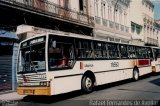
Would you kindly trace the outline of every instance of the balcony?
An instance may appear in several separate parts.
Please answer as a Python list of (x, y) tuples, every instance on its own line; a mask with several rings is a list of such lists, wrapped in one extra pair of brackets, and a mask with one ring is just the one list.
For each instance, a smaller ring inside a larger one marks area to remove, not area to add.
[(126, 27), (125, 25), (125, 31), (128, 32), (129, 32), (129, 27)]
[(101, 24), (101, 18), (99, 17), (95, 17), (95, 20), (96, 24)]
[(145, 42), (149, 45), (154, 45), (158, 46), (158, 40), (148, 37), (147, 38), (147, 42)]
[(67, 9), (63, 7), (62, 7), (59, 5), (53, 3), (46, 0), (0, 0), (0, 4), (4, 6), (5, 5), (9, 7), (15, 8), (26, 12), (30, 12), (36, 14), (42, 14), (46, 16), (51, 17), (57, 20), (66, 21), (71, 23), (78, 24), (84, 26), (92, 27), (94, 26), (93, 17), (89, 16), (90, 15), (83, 14), (79, 12), (72, 10), (68, 8)]
[(103, 26), (108, 27), (108, 25), (109, 21), (105, 19), (102, 19)]
[(129, 27), (125, 26), (115, 22), (105, 19), (99, 17), (95, 17), (95, 24), (101, 25), (105, 27), (115, 29), (115, 30), (129, 33)]
[(116, 23), (115, 22), (115, 27), (118, 31), (119, 29), (120, 24)]
[(124, 31), (124, 25), (121, 25), (121, 31)]
[(146, 15), (148, 14), (143, 14), (143, 21), (144, 25), (148, 25), (149, 27), (152, 26), (153, 26), (154, 21), (153, 17)]
[(109, 26), (110, 28), (114, 28), (114, 25), (115, 23), (111, 21), (109, 21)]

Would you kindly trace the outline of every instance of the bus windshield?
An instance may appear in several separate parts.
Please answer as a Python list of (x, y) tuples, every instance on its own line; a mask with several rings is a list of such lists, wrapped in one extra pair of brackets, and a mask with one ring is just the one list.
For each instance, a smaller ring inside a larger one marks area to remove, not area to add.
[(18, 72), (23, 74), (24, 73), (35, 73), (45, 71), (46, 67), (45, 60), (45, 41), (44, 37), (40, 37), (42, 38), (38, 38), (28, 41), (27, 41), (21, 44), (19, 59), (19, 68)]

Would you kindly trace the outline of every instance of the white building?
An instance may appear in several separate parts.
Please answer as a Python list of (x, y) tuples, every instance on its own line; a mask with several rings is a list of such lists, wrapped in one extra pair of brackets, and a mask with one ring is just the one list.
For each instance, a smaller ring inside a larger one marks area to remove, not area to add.
[(158, 45), (160, 48), (160, 21), (158, 20), (156, 20), (154, 24), (154, 36), (157, 36), (158, 41)]
[(91, 5), (90, 8), (89, 12), (91, 16), (93, 16), (95, 20), (95, 23), (94, 36), (101, 39), (105, 39), (108, 41), (120, 42), (125, 43), (129, 43), (131, 39), (131, 35), (129, 29), (130, 25), (130, 21), (129, 6), (130, 0), (90, 0)]
[(143, 27), (144, 32), (145, 40), (144, 40), (146, 45), (153, 45), (158, 46), (158, 42), (157, 35), (153, 34), (155, 33), (154, 22), (154, 13), (153, 9), (154, 11), (154, 6), (152, 2), (149, 0), (142, 0), (143, 14), (143, 25), (144, 29)]
[[(59, 14), (59, 18), (63, 17), (72, 19), (69, 24), (73, 22), (71, 21), (77, 22), (79, 22), (77, 20), (84, 22), (89, 22), (89, 16), (94, 17), (94, 19), (93, 26), (89, 29), (93, 30), (93, 34), (90, 34), (97, 38), (99, 38), (108, 41), (127, 43), (135, 44), (140, 45), (158, 45), (158, 43), (157, 34), (155, 34), (155, 30), (156, 30), (153, 25), (154, 21), (154, 11), (153, 13), (154, 6), (150, 0), (48, 0), (47, 3), (47, 7), (43, 7), (46, 8), (44, 9), (51, 12), (52, 13), (57, 13)], [(37, 5), (38, 0), (34, 0), (35, 4)], [(78, 14), (84, 14), (82, 15), (78, 17)], [(87, 29), (83, 31), (87, 32)], [(73, 19), (77, 19), (76, 21)], [(80, 30), (77, 31), (81, 31), (81, 28)]]
[(130, 20), (132, 39), (131, 43), (134, 44), (140, 45), (144, 45), (144, 40), (143, 25), (143, 14), (142, 16), (143, 12), (142, 5), (142, 0), (132, 0), (130, 3), (130, 16), (131, 14)]
[[(93, 29), (93, 36), (104, 40), (105, 39), (108, 41), (120, 42), (125, 43), (130, 43), (131, 37), (130, 28), (130, 21), (129, 6), (130, 0), (48, 0), (46, 7), (44, 3), (40, 2), (37, 1), (39, 0), (34, 0), (34, 5), (42, 6), (37, 8), (44, 8), (41, 10), (49, 11), (52, 13), (58, 13), (60, 17), (59, 18), (63, 17), (65, 16), (66, 18), (69, 17), (72, 19), (77, 19), (77, 14), (85, 14), (79, 17), (81, 21), (85, 22), (86, 21), (87, 22), (89, 18), (88, 19), (89, 16), (94, 17)], [(40, 5), (39, 3), (40, 3), (42, 4)], [(69, 10), (71, 11), (66, 11)], [(75, 12), (70, 12), (73, 11)]]
[(131, 26), (132, 40), (132, 44), (145, 45), (153, 45), (158, 46), (158, 41), (157, 36), (153, 33), (155, 33), (155, 30), (153, 25), (154, 23), (154, 7), (153, 3), (149, 0), (132, 0), (132, 2), (130, 4), (131, 20)]

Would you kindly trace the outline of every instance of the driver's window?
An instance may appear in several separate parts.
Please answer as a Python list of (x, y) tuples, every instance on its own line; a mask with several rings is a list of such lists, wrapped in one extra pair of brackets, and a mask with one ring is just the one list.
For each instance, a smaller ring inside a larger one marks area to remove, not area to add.
[(55, 70), (65, 69), (68, 68), (72, 68), (74, 63), (74, 52), (73, 45), (72, 41), (68, 40), (63, 40), (66, 38), (61, 37), (60, 39), (57, 35), (57, 37), (51, 37), (49, 43), (48, 58), (49, 69), (50, 71)]

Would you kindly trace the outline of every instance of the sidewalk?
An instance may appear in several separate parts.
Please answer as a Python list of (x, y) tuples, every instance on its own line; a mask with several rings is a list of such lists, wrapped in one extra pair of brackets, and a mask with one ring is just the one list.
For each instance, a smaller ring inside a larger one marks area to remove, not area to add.
[(6, 93), (0, 94), (0, 101), (17, 101), (23, 99), (24, 96), (25, 98), (25, 95), (20, 95), (16, 93), (18, 92), (8, 92)]

